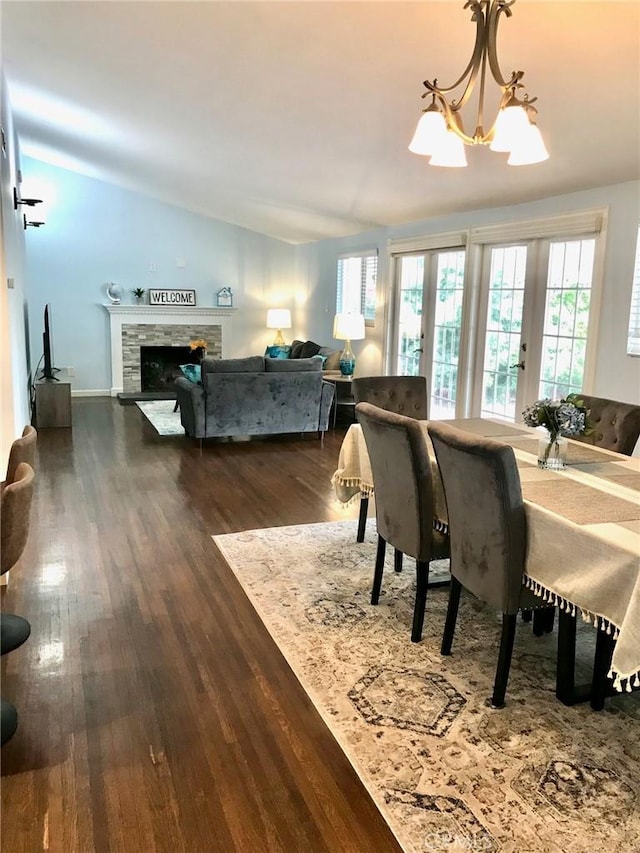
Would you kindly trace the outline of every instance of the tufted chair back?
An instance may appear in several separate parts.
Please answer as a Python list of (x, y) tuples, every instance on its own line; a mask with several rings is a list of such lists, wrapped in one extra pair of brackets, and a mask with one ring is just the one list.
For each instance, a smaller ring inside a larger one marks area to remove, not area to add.
[(526, 521), (519, 474), (512, 447), (490, 438), (479, 437), (440, 422), (429, 423), (429, 434), (434, 448), (444, 487), (449, 523), (451, 555), (451, 572), (465, 588), (482, 600), (506, 613), (516, 613), (521, 604), (526, 545)]
[(22, 437), (15, 440), (11, 446), (7, 468), (6, 479), (3, 484), (3, 487), (15, 481), (17, 467), (22, 462), (27, 462), (35, 471), (35, 457), (37, 438), (37, 433), (35, 428), (30, 425), (26, 425), (23, 430)]
[(633, 452), (640, 433), (640, 406), (583, 394), (578, 394), (579, 398), (583, 400), (585, 405), (590, 411), (590, 417), (594, 425), (594, 433), (588, 436), (575, 436), (578, 440), (631, 456)]
[(369, 403), (387, 411), (413, 418), (423, 420), (427, 419), (428, 396), (426, 378), (422, 376), (372, 376), (353, 379), (351, 387), (356, 404), (364, 402)]

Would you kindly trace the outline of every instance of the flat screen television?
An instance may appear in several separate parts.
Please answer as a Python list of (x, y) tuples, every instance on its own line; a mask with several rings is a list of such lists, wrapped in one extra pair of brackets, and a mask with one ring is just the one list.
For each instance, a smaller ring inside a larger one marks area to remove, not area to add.
[(42, 378), (57, 380), (54, 374), (59, 371), (53, 365), (52, 335), (51, 314), (51, 304), (46, 304), (44, 311), (43, 353), (43, 365)]

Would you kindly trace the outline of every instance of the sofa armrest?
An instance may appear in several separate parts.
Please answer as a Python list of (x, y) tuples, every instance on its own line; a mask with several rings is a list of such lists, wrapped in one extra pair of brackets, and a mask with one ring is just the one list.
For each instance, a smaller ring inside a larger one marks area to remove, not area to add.
[(319, 431), (325, 432), (328, 429), (329, 419), (331, 408), (333, 402), (335, 391), (335, 384), (322, 380), (322, 391), (320, 405)]
[(184, 377), (180, 377), (175, 380), (175, 384), (180, 413), (181, 423), (187, 435), (194, 437), (203, 437), (205, 433), (205, 399), (204, 390), (201, 384), (192, 382)]

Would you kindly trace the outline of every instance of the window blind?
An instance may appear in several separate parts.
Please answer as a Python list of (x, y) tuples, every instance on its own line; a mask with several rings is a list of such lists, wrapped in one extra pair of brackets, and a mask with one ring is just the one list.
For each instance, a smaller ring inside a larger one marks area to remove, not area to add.
[(640, 356), (640, 225), (638, 230), (631, 300), (627, 348), (627, 354), (632, 355)]
[(364, 315), (366, 322), (373, 322), (375, 318), (375, 308), (378, 256), (376, 251), (362, 254), (345, 256), (338, 259), (337, 268), (337, 284), (336, 313), (360, 313)]

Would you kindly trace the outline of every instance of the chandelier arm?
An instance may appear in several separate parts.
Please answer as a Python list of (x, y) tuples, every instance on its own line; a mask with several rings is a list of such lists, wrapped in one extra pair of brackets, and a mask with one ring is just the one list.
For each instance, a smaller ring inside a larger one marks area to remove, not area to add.
[(492, 4), (487, 15), (487, 54), (492, 75), (497, 84), (505, 91), (517, 85), (524, 75), (524, 71), (513, 71), (509, 80), (505, 80), (499, 65), (497, 54), (497, 33), (500, 17), (504, 13), (507, 17), (511, 17), (512, 13), (510, 7), (514, 4), (516, 0), (492, 0)]
[(434, 93), (442, 96), (458, 88), (467, 77), (471, 75), (466, 85), (465, 90), (458, 102), (458, 107), (463, 106), (470, 97), (480, 66), (485, 47), (486, 35), (486, 22), (483, 7), (490, 0), (468, 0), (464, 8), (471, 6), (473, 12), (471, 20), (476, 22), (476, 38), (472, 55), (466, 68), (457, 80), (450, 86), (446, 87), (438, 86), (436, 78), (432, 83), (425, 80), (423, 84), (429, 91), (421, 96), (426, 97), (428, 93)]

